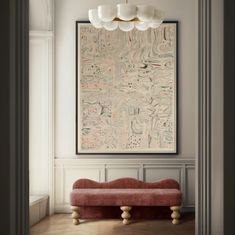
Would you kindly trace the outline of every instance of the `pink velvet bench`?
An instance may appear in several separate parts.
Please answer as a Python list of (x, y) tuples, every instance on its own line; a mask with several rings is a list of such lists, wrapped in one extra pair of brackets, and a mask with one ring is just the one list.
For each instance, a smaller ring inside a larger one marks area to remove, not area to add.
[(123, 212), (121, 216), (123, 220), (123, 224), (129, 224), (129, 220), (131, 217), (130, 212), (133, 206), (169, 206), (172, 211), (173, 211), (171, 215), (173, 224), (179, 224), (180, 212), (182, 201), (182, 194), (178, 182), (172, 179), (166, 179), (153, 183), (149, 183), (130, 178), (123, 178), (112, 181), (102, 183), (86, 179), (78, 179), (73, 185), (73, 189), (70, 195), (70, 199), (72, 212), (73, 224), (78, 225), (79, 223), (79, 207), (96, 206), (120, 206), (120, 208)]

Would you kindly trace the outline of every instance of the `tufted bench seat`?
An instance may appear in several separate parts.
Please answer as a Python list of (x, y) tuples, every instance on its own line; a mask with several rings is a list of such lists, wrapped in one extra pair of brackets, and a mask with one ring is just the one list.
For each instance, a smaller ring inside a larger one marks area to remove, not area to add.
[(172, 224), (178, 224), (180, 216), (179, 212), (180, 206), (182, 202), (182, 194), (179, 188), (179, 184), (175, 180), (171, 179), (167, 179), (152, 183), (148, 183), (140, 181), (135, 179), (129, 178), (122, 178), (109, 182), (101, 183), (97, 182), (87, 179), (81, 179), (76, 181), (73, 185), (73, 190), (70, 196), (70, 200), (73, 212), (72, 216), (74, 225), (79, 223), (79, 207), (94, 206), (120, 206), (120, 208), (123, 212), (121, 216), (122, 216), (124, 224), (128, 224), (131, 216), (130, 211), (133, 206), (169, 206), (173, 212), (171, 216), (173, 219)]

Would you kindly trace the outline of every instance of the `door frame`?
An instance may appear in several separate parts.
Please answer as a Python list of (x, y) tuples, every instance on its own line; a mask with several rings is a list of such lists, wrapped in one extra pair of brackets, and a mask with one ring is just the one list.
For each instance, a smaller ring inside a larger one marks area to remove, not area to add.
[(196, 234), (201, 235), (222, 235), (224, 226), (223, 216), (223, 176), (224, 172), (223, 163), (223, 95), (223, 28), (223, 0), (199, 0), (199, 20), (198, 25), (199, 31), (198, 44), (199, 48), (198, 55), (198, 97), (197, 101), (198, 113), (197, 117), (198, 125), (197, 152), (196, 163)]

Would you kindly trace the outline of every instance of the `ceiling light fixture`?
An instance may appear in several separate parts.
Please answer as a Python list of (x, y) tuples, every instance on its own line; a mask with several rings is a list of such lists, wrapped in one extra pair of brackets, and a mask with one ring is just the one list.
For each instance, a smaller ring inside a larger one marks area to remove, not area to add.
[(149, 5), (137, 5), (129, 4), (127, 0), (126, 3), (117, 4), (117, 6), (113, 5), (101, 5), (96, 9), (91, 9), (88, 11), (89, 19), (92, 25), (96, 28), (103, 28), (110, 31), (117, 29), (119, 27), (123, 31), (130, 31), (135, 28), (142, 31), (146, 30), (149, 28), (158, 28), (163, 21), (165, 14), (164, 12)]

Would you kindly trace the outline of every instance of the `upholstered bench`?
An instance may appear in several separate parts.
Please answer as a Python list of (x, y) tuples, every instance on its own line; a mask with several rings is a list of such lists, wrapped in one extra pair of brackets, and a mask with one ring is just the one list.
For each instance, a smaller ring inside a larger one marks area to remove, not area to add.
[(173, 224), (179, 224), (180, 212), (179, 212), (182, 202), (182, 194), (178, 182), (172, 179), (167, 179), (152, 183), (148, 183), (131, 178), (122, 178), (113, 181), (101, 183), (87, 179), (80, 179), (76, 181), (73, 185), (73, 189), (71, 193), (70, 198), (72, 212), (73, 224), (79, 224), (79, 208), (89, 206), (120, 206), (120, 209), (124, 212), (120, 215), (123, 219), (123, 224), (129, 224), (129, 220), (131, 216), (130, 212), (133, 206), (169, 206), (173, 212), (171, 215)]

